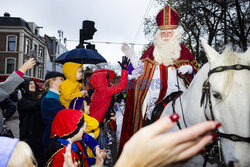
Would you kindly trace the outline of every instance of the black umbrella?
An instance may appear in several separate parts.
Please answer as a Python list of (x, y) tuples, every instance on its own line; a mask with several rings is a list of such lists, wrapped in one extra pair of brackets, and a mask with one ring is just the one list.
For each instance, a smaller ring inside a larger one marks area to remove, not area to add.
[(95, 64), (107, 62), (104, 57), (100, 55), (97, 51), (92, 49), (77, 48), (70, 51), (68, 51), (59, 56), (54, 62), (63, 64), (67, 62), (73, 62), (81, 64)]

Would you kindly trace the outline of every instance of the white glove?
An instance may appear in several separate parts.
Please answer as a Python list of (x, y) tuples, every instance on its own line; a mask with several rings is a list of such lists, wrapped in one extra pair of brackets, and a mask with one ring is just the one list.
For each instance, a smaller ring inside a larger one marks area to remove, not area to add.
[(135, 55), (135, 51), (133, 45), (131, 47), (126, 43), (124, 43), (121, 48), (122, 51), (125, 55), (127, 57), (130, 59)]
[(190, 65), (183, 65), (178, 68), (178, 73), (182, 73), (183, 75), (187, 73), (190, 74), (192, 74), (193, 70), (192, 66)]

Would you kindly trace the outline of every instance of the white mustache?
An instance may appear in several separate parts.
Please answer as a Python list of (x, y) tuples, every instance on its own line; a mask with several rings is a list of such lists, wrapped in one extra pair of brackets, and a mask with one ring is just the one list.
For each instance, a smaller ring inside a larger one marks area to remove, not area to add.
[(164, 37), (161, 39), (165, 40), (169, 40), (171, 38), (169, 37)]

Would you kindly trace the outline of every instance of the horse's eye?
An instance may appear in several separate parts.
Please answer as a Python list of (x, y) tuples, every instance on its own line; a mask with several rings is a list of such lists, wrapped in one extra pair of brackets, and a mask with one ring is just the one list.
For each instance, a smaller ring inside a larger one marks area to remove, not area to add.
[(221, 100), (222, 98), (220, 94), (221, 93), (215, 92), (214, 91), (213, 96), (214, 98), (218, 100)]

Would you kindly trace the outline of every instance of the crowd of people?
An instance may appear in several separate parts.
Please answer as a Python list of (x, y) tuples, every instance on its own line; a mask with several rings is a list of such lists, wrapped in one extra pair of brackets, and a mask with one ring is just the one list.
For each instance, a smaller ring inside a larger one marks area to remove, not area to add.
[[(183, 90), (187, 88), (197, 71), (197, 63), (192, 55), (184, 45), (180, 43), (180, 34), (177, 28), (180, 20), (178, 13), (171, 6), (166, 6), (159, 13), (156, 18), (159, 29), (155, 37), (154, 44), (147, 49), (139, 60), (132, 47), (127, 44), (122, 45), (122, 51), (126, 54), (119, 63), (122, 70), (119, 84), (115, 85), (111, 82), (116, 74), (111, 69), (99, 69), (94, 71), (89, 80), (91, 86), (85, 86), (86, 78), (83, 78), (83, 65), (72, 62), (66, 62), (63, 66), (62, 73), (51, 71), (46, 74), (42, 92), (32, 78), (23, 78), (25, 72), (35, 65), (35, 60), (31, 58), (17, 71), (12, 73), (4, 82), (0, 83), (0, 103), (7, 99), (17, 88), (22, 94), (17, 103), (17, 110), (19, 114), (19, 139), (7, 137), (1, 133), (0, 142), (0, 166), (14, 167), (19, 166), (62, 166), (66, 167), (83, 166), (170, 166), (182, 163), (197, 154), (209, 143), (216, 138), (216, 134), (210, 133), (222, 124), (212, 121), (204, 122), (176, 132), (164, 133), (172, 128), (179, 119), (179, 115), (175, 113), (164, 118), (159, 119), (169, 97), (178, 96)], [(121, 101), (116, 97), (128, 87), (128, 94), (121, 97), (126, 99), (119, 153), (116, 144), (116, 104)], [(3, 119), (0, 113), (0, 133), (3, 129)], [(183, 80), (179, 86), (178, 77)]]

